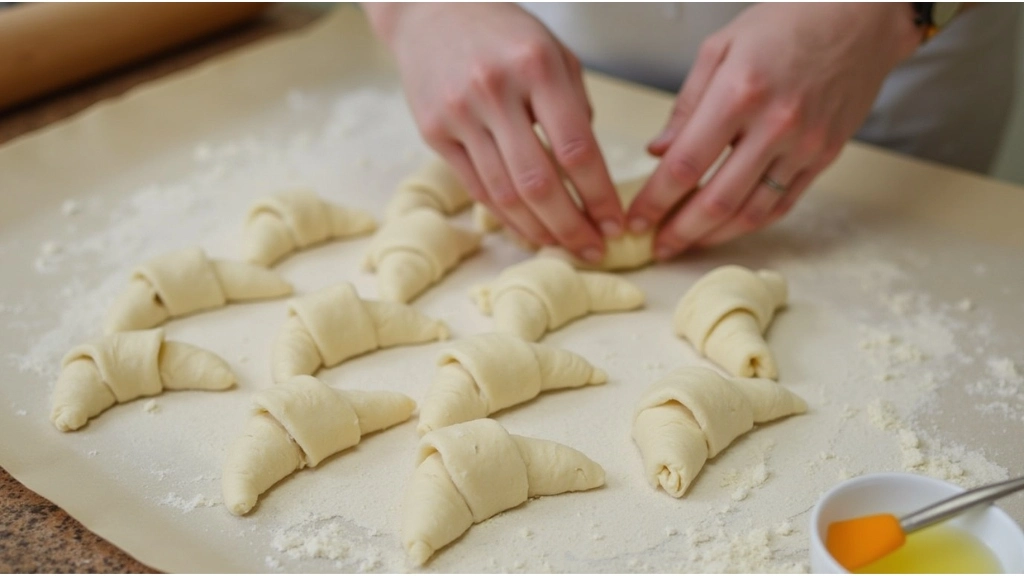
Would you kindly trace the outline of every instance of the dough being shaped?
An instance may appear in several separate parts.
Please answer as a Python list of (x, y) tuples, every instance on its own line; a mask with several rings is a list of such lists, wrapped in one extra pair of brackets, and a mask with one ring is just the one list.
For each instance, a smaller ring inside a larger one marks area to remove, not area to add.
[[(561, 247), (547, 245), (539, 250), (538, 255), (560, 258), (568, 262), (578, 269), (614, 271), (629, 270), (643, 267), (654, 262), (653, 249), (654, 231), (639, 235), (626, 233), (617, 238), (605, 238), (606, 252), (604, 257), (599, 263), (591, 263), (580, 259), (570, 252)], [(628, 208), (632, 201), (649, 178), (645, 176), (616, 185), (617, 191), (624, 208)]]
[(157, 395), (166, 390), (225, 390), (235, 385), (235, 377), (227, 363), (214, 353), (180, 342), (165, 340), (162, 328), (142, 331), (123, 332), (106, 336), (94, 342), (76, 346), (63, 357), (61, 371), (54, 390), (51, 420), (58, 430), (65, 432), (78, 430), (89, 420), (117, 403), (124, 403), (140, 397)]
[(491, 284), (474, 287), (471, 293), (482, 313), (493, 316), (498, 331), (512, 333), (527, 341), (537, 341), (548, 331), (557, 329), (571, 321), (592, 312), (608, 312), (632, 310), (644, 305), (645, 295), (639, 288), (626, 280), (610, 273), (578, 271), (566, 262), (551, 258), (535, 258), (506, 268)]
[(283, 478), (307, 466), (314, 467), (328, 457), (358, 444), (362, 436), (407, 421), (415, 408), (415, 401), (396, 392), (341, 390), (333, 389), (314, 377), (302, 375), (257, 393), (253, 398), (254, 412), (241, 436), (237, 437), (229, 447), (222, 473), (222, 494), (225, 505), (234, 515), (244, 515), (254, 507), (259, 496)]
[(440, 158), (434, 158), (400, 183), (396, 192), (385, 209), (385, 221), (391, 221), (419, 208), (427, 208), (445, 215), (453, 215), (470, 205), (471, 199), (448, 164)]
[(673, 324), (676, 334), (689, 340), (699, 352), (718, 364), (734, 376), (777, 379), (777, 366), (763, 336), (777, 309), (787, 302), (787, 285), (785, 279), (777, 272), (766, 270), (755, 272), (739, 266), (729, 265), (712, 270), (699, 279), (680, 300), (674, 312)]
[(209, 259), (200, 248), (189, 248), (159, 256), (136, 268), (126, 289), (115, 302), (109, 314), (105, 328), (107, 333), (150, 328), (160, 325), (168, 319), (200, 311), (224, 306), (230, 301), (238, 301), (281, 297), (292, 293), (292, 286), (276, 273), (252, 264), (230, 261)]
[(363, 211), (341, 207), (323, 200), (312, 191), (298, 190), (279, 194), (257, 201), (249, 211), (245, 225), (245, 261), (264, 266), (270, 266), (292, 252), (332, 239), (366, 235), (376, 230), (376, 223), (372, 215)]
[(472, 215), (474, 226), (478, 231), (485, 233), (495, 232), (503, 228), (503, 224), (483, 203), (474, 203)]
[(377, 271), (379, 296), (383, 300), (409, 302), (438, 281), (464, 258), (478, 249), (481, 239), (478, 233), (467, 231), (450, 224), (436, 211), (425, 209), (416, 209), (397, 219), (387, 222), (372, 239), (365, 265), (368, 270)]
[(573, 254), (561, 247), (555, 246), (544, 246), (538, 252), (538, 256), (555, 258), (568, 262), (575, 268), (587, 270), (622, 271), (636, 269), (649, 265), (654, 261), (653, 252), (653, 231), (642, 235), (624, 234), (617, 238), (605, 238), (606, 250), (605, 255), (600, 262), (592, 263), (578, 258)]
[(405, 495), (402, 517), (402, 541), (411, 562), (422, 566), (435, 552), (456, 539), (473, 525), (525, 502), (528, 498), (596, 488), (604, 484), (604, 469), (575, 449), (553, 442), (510, 434), (494, 420), (480, 419), (436, 430), (423, 437), (420, 443), (416, 469)]
[(312, 375), (322, 366), (331, 367), (349, 358), (382, 348), (406, 344), (414, 344), (446, 339), (450, 335), (447, 326), (442, 322), (428, 318), (406, 304), (361, 299), (351, 284), (343, 283), (288, 301), (288, 318), (275, 344), (272, 355), (272, 371), (275, 382), (283, 382), (296, 375)]
[(726, 378), (707, 368), (684, 367), (671, 372), (651, 386), (643, 395), (636, 408), (632, 435), (641, 452), (647, 478), (656, 489), (658, 485), (675, 498), (682, 497), (707, 460), (713, 458), (738, 437), (752, 429), (753, 425), (804, 412), (808, 408), (802, 399), (770, 379)]
[(438, 371), (421, 407), (417, 432), (423, 434), (443, 427), (484, 417), (508, 407), (528, 401), (543, 391), (606, 383), (607, 375), (604, 371), (594, 367), (582, 357), (574, 353), (549, 346), (525, 342), (513, 335), (494, 333), (475, 336), (455, 342), (441, 352), (437, 360)]

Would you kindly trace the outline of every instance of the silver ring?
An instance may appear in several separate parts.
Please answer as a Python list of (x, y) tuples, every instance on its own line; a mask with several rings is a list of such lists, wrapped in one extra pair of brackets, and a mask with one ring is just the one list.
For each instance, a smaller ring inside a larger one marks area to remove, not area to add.
[(766, 175), (761, 178), (762, 183), (774, 191), (779, 193), (784, 194), (788, 192), (788, 188), (784, 185)]

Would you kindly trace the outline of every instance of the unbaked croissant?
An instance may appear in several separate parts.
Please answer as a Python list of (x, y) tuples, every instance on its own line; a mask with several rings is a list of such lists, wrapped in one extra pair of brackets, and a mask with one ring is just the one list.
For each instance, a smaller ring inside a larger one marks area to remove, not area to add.
[(434, 158), (404, 180), (399, 183), (397, 191), (388, 204), (385, 211), (385, 221), (393, 220), (419, 208), (427, 208), (445, 215), (453, 215), (470, 205), (471, 199), (448, 164), (439, 158)]
[(288, 318), (274, 346), (272, 356), (272, 371), (275, 382), (282, 382), (296, 375), (315, 373), (322, 366), (332, 367), (349, 358), (381, 348), (446, 339), (449, 334), (447, 326), (442, 322), (424, 316), (410, 306), (395, 302), (362, 300), (350, 283), (342, 283), (288, 301)]
[(627, 280), (608, 273), (579, 271), (560, 259), (539, 257), (508, 267), (491, 283), (474, 287), (471, 294), (482, 312), (494, 317), (497, 330), (514, 334), (528, 341), (538, 341), (546, 331), (557, 329), (571, 321), (593, 312), (607, 312), (631, 310), (643, 305), (645, 298), (643, 292)]
[(292, 287), (276, 273), (252, 264), (222, 260), (210, 260), (200, 248), (189, 248), (165, 254), (143, 264), (134, 271), (127, 289), (118, 297), (109, 313), (105, 329), (107, 333), (150, 328), (161, 324), (168, 319), (204, 310), (221, 307), (232, 301), (273, 298), (292, 294)]
[(699, 279), (680, 300), (674, 312), (673, 323), (676, 334), (689, 340), (697, 350), (735, 376), (777, 379), (778, 374), (777, 365), (763, 336), (774, 316), (776, 310), (784, 305), (787, 299), (787, 287), (785, 279), (777, 272), (766, 270), (755, 272), (739, 266), (730, 265), (714, 269)]
[(312, 376), (298, 376), (257, 393), (253, 398), (254, 411), (243, 432), (229, 447), (222, 473), (222, 492), (225, 505), (234, 515), (244, 515), (254, 507), (259, 496), (280, 480), (305, 467), (314, 467), (330, 456), (358, 444), (363, 435), (390, 427), (408, 419), (416, 405), (409, 397), (394, 392), (342, 390), (333, 389)]
[(124, 403), (140, 397), (157, 395), (166, 390), (224, 390), (234, 385), (235, 377), (227, 363), (213, 353), (184, 343), (165, 340), (162, 328), (108, 335), (94, 342), (77, 346), (67, 353), (62, 360), (62, 369), (54, 390), (51, 420), (58, 429), (64, 432), (80, 429), (89, 420), (117, 403)]
[(732, 443), (736, 438), (752, 429), (754, 425), (806, 411), (807, 407), (802, 399), (770, 379), (726, 378), (709, 369), (698, 367), (683, 367), (670, 373), (652, 385), (642, 396), (636, 408), (632, 435), (641, 452), (646, 475), (653, 487), (660, 486), (673, 497), (682, 497), (707, 460), (713, 458)]
[(388, 222), (373, 237), (365, 263), (367, 269), (376, 271), (378, 278), (378, 290), (380, 299), (401, 302), (409, 302), (430, 286), (437, 282), (463, 259), (478, 249), (481, 238), (479, 234), (461, 229), (448, 223), (441, 215), (432, 210), (419, 208)]
[(500, 410), (532, 399), (542, 391), (606, 383), (608, 374), (593, 366), (577, 354), (549, 346), (526, 342), (512, 335), (495, 333), (475, 336), (454, 342), (440, 353), (437, 362), (439, 367), (421, 408), (417, 432), (422, 434), (454, 424), (485, 417)]
[(436, 430), (423, 437), (420, 443), (416, 469), (406, 492), (402, 516), (402, 541), (411, 562), (421, 566), (438, 550), (455, 540), (473, 525), (526, 502), (528, 498), (592, 489), (604, 485), (604, 470), (580, 452), (555, 442), (512, 435), (494, 420), (480, 419)]
[(245, 225), (245, 260), (263, 266), (270, 266), (292, 252), (332, 239), (359, 236), (371, 233), (377, 228), (373, 216), (363, 211), (341, 207), (323, 200), (312, 191), (297, 190), (280, 194), (257, 201), (249, 211)]

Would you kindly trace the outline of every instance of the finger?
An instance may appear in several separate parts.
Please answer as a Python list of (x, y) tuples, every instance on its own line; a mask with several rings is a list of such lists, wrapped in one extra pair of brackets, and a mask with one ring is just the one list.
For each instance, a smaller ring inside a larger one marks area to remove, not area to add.
[(542, 223), (537, 220), (530, 210), (520, 199), (510, 179), (493, 138), (480, 128), (462, 134), (469, 159), (479, 178), (484, 190), (485, 204), (506, 224), (529, 242), (542, 245), (551, 244), (554, 240)]
[(701, 101), (711, 80), (727, 53), (728, 45), (713, 37), (706, 40), (701, 46), (693, 67), (688, 74), (675, 102), (667, 124), (660, 134), (648, 144), (647, 151), (654, 156), (663, 156), (677, 137)]
[(578, 97), (580, 102), (584, 103), (586, 115), (588, 122), (593, 122), (593, 108), (588, 95), (583, 78), (583, 67), (579, 60), (572, 52), (567, 49), (563, 48), (565, 64), (568, 71), (572, 86)]
[(492, 111), (489, 120), (494, 129), (494, 138), (515, 191), (549, 233), (562, 245), (575, 254), (588, 261), (597, 262), (604, 256), (604, 245), (600, 235), (580, 210), (564, 186), (561, 179), (536, 135), (523, 109), (512, 107), (499, 114)]
[[(458, 141), (444, 141), (436, 144), (434, 148), (449, 164), (466, 189), (470, 197), (487, 207), (490, 213), (500, 220), (504, 227), (515, 230), (515, 225), (509, 221), (507, 217), (499, 212), (493, 203), (480, 179), (474, 166), (465, 148)], [(516, 234), (522, 234), (516, 230)]]
[(781, 198), (774, 206), (766, 222), (765, 226), (773, 224), (785, 216), (802, 196), (824, 168), (824, 166), (807, 169), (797, 174), (786, 195)]
[(571, 181), (586, 211), (606, 237), (618, 237), (623, 231), (624, 213), (610, 174), (588, 120), (578, 102), (571, 98), (566, 98), (566, 89), (555, 90), (553, 86), (539, 88), (533, 102), (533, 109), (550, 142), (551, 150), (556, 161)]
[(661, 259), (671, 258), (697, 243), (707, 234), (733, 217), (751, 194), (777, 152), (772, 142), (766, 137), (747, 137), (738, 143), (722, 167), (705, 187), (695, 194), (660, 230), (655, 241), (655, 253)]
[[(792, 184), (796, 182), (796, 176), (804, 166), (798, 165), (791, 155), (786, 158), (777, 159), (769, 166), (761, 180), (754, 184), (754, 191), (735, 215), (726, 222), (700, 239), (698, 244), (702, 246), (710, 246), (723, 243), (766, 226), (769, 222), (775, 207), (786, 196), (790, 193)], [(771, 179), (775, 183), (783, 185), (781, 190), (766, 183), (765, 178)]]
[(701, 178), (720, 156), (722, 152), (738, 136), (743, 120), (740, 115), (733, 113), (732, 107), (721, 105), (712, 98), (705, 98), (699, 113), (693, 117), (662, 158), (657, 168), (632, 203), (627, 213), (628, 226), (631, 232), (642, 234), (663, 220), (669, 212), (694, 190)]

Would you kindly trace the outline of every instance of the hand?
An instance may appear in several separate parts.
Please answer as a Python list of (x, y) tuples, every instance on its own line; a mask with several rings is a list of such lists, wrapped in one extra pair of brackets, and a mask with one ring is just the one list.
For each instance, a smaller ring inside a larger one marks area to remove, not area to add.
[[(559, 243), (586, 260), (599, 261), (605, 252), (601, 232), (614, 237), (622, 232), (625, 217), (590, 125), (591, 113), (578, 60), (531, 16), (517, 6), (505, 4), (418, 4), (386, 7), (367, 6), (372, 20), (397, 57), (404, 88), (416, 121), (426, 141), (451, 164), (473, 198), (487, 205), (505, 224), (536, 245)], [(559, 166), (575, 187), (584, 205), (580, 210), (563, 184)], [(551, 156), (533, 129), (537, 122), (550, 142)]]
[[(639, 232), (662, 223), (655, 240), (657, 257), (666, 260), (692, 247), (721, 243), (764, 226), (784, 216), (815, 177), (831, 163), (865, 119), (886, 75), (918, 46), (921, 38), (909, 4), (762, 4), (751, 7), (704, 42), (663, 132), (649, 144), (648, 151), (662, 160), (628, 212), (630, 230)], [(729, 145), (733, 150), (705, 187), (695, 192), (699, 180)], [(764, 177), (780, 186), (766, 185)]]

